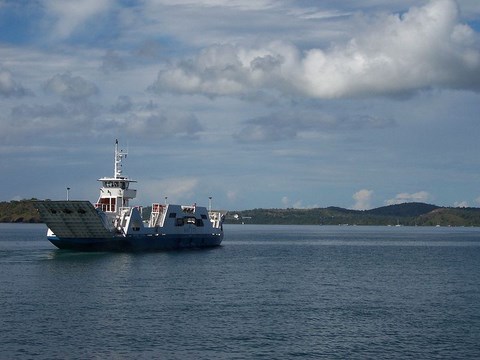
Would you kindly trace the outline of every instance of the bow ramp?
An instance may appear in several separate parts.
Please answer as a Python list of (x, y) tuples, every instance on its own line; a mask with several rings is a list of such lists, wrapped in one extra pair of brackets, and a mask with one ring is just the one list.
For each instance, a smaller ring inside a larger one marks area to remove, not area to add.
[(39, 201), (35, 204), (40, 213), (42, 219), (50, 230), (59, 238), (110, 238), (114, 234), (106, 228), (105, 221), (89, 201)]

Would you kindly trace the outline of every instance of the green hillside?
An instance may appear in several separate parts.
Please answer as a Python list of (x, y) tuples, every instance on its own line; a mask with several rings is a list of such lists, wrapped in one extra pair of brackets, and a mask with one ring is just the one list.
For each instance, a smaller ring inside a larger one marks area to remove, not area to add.
[(411, 203), (406, 203), (387, 206), (377, 208), (365, 211), (366, 213), (374, 215), (382, 216), (405, 217), (416, 217), (430, 212), (434, 210), (439, 208), (438, 206), (424, 203), (413, 202)]
[(446, 208), (424, 203), (405, 203), (396, 205), (385, 206), (370, 210), (359, 211), (333, 207), (309, 209), (258, 209), (239, 211), (232, 211), (227, 214), (226, 223), (263, 224), (301, 224), (324, 225), (380, 225), (431, 226), (480, 226), (480, 208)]
[(479, 218), (480, 218), (480, 208), (439, 208), (427, 213), (422, 215), (417, 218), (418, 225), (433, 226), (439, 225), (442, 226), (480, 226)]
[[(229, 211), (226, 216), (226, 223), (265, 224), (329, 225), (385, 225), (426, 226), (480, 226), (480, 208), (450, 208), (422, 203), (406, 203), (402, 204), (386, 206), (364, 211), (346, 209), (338, 207), (317, 208), (309, 209), (257, 209), (238, 211)], [(16, 222), (31, 223), (40, 222), (39, 215), (33, 205), (35, 199), (18, 201), (0, 202), (0, 222)], [(147, 219), (151, 211), (150, 207), (143, 207), (143, 217)]]
[(6, 202), (0, 202), (0, 222), (33, 223), (40, 222), (40, 218), (38, 213), (34, 207), (32, 202), (36, 199), (32, 199), (30, 200), (26, 200)]

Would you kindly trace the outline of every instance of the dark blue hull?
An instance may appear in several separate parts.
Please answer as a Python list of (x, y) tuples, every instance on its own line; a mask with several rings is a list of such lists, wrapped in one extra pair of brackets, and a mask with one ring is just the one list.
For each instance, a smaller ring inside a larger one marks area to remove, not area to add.
[(105, 238), (61, 238), (49, 236), (48, 239), (51, 243), (60, 249), (65, 249), (83, 251), (157, 251), (174, 250), (194, 248), (203, 248), (219, 246), (223, 239), (223, 234), (217, 235), (209, 234), (195, 235), (169, 235), (147, 236), (133, 236)]

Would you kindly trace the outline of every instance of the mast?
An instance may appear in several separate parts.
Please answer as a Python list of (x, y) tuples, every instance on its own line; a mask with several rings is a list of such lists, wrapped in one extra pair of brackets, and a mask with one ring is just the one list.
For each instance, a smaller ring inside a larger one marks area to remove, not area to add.
[(123, 178), (122, 175), (122, 159), (127, 157), (128, 152), (123, 150), (119, 150), (118, 145), (118, 139), (116, 139), (115, 146), (114, 170), (114, 177), (115, 179), (119, 179)]

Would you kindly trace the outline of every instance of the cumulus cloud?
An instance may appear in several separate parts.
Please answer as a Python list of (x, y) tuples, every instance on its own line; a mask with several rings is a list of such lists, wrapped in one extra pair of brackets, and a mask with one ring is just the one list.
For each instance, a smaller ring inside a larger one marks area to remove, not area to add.
[(48, 93), (59, 95), (64, 101), (78, 101), (85, 100), (99, 92), (98, 87), (93, 82), (86, 80), (82, 77), (78, 76), (73, 76), (68, 72), (63, 74), (58, 74), (47, 81), (44, 85), (44, 90)]
[(384, 201), (386, 205), (391, 205), (404, 203), (411, 202), (427, 202), (432, 200), (432, 197), (428, 192), (424, 191), (419, 191), (421, 192), (411, 193), (400, 193), (395, 196), (395, 198)]
[(34, 93), (30, 90), (25, 88), (14, 79), (13, 74), (8, 70), (0, 68), (0, 96), (7, 97), (21, 97), (31, 95)]
[(406, 14), (382, 15), (367, 23), (357, 35), (344, 44), (337, 44), (327, 49), (315, 48), (302, 52), (292, 44), (281, 42), (273, 42), (261, 47), (251, 48), (229, 45), (218, 45), (203, 50), (196, 57), (166, 66), (159, 71), (158, 77), (150, 89), (156, 92), (200, 93), (208, 96), (241, 95), (260, 89), (272, 89), (281, 93), (306, 95), (315, 98), (328, 98), (398, 95), (431, 88), (444, 88), (480, 90), (480, 52), (478, 48), (479, 38), (472, 28), (459, 22), (457, 4), (452, 0), (430, 1), (425, 7), (412, 7)]
[(454, 207), (463, 208), (469, 207), (468, 202), (466, 201), (461, 201), (459, 202), (454, 202)]
[(352, 207), (352, 209), (357, 210), (366, 210), (371, 208), (371, 203), (374, 192), (374, 191), (366, 189), (363, 189), (358, 191), (351, 197), (355, 200), (355, 204)]
[(281, 69), (286, 67), (288, 62), (293, 66), (295, 62), (291, 58), (296, 56), (297, 50), (292, 45), (276, 42), (267, 45), (264, 49), (247, 49), (232, 45), (218, 45), (202, 50), (198, 56), (193, 59), (184, 60), (167, 66), (159, 72), (157, 80), (150, 88), (153, 92), (160, 92), (170, 91), (184, 93), (200, 93), (208, 96), (229, 95), (238, 95), (246, 93), (254, 88), (260, 88), (272, 81), (276, 83), (282, 78)]

